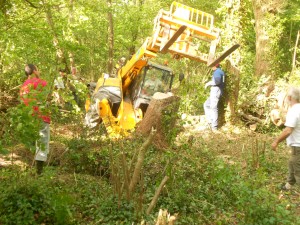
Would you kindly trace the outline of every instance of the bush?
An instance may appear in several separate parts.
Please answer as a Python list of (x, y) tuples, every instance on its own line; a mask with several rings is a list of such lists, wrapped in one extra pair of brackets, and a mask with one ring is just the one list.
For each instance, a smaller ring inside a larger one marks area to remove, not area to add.
[(69, 200), (68, 196), (62, 193), (57, 193), (56, 189), (48, 188), (53, 186), (32, 177), (19, 177), (11, 174), (14, 178), (1, 181), (0, 196), (0, 224), (10, 225), (11, 224), (21, 224), (19, 225), (28, 224), (70, 224), (70, 219), (71, 217), (67, 205)]

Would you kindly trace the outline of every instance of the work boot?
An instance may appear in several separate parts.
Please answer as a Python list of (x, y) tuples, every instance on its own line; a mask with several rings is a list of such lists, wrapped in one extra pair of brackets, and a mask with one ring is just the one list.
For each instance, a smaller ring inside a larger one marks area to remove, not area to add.
[(41, 175), (43, 171), (43, 163), (45, 162), (37, 160), (36, 161), (36, 169), (37, 175)]
[(281, 186), (281, 190), (284, 191), (290, 191), (292, 187), (292, 185), (288, 183), (283, 183)]

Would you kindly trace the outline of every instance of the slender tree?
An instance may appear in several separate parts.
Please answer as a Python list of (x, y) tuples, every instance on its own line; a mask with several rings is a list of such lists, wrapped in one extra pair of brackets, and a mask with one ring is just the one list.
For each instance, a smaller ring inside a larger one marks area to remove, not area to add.
[(256, 46), (255, 65), (254, 64), (255, 70), (255, 75), (259, 77), (263, 75), (274, 75), (272, 68), (273, 64), (272, 61), (274, 41), (276, 41), (276, 36), (281, 35), (280, 33), (275, 35), (273, 35), (277, 28), (280, 32), (279, 28), (280, 24), (278, 20), (278, 13), (284, 8), (286, 1), (278, 0), (252, 0), (253, 9), (255, 22)]
[(114, 24), (113, 19), (112, 6), (112, 2), (111, 0), (107, 0), (108, 12), (107, 11), (108, 23), (108, 58), (107, 69), (109, 74), (111, 74), (113, 69), (113, 65), (114, 47)]

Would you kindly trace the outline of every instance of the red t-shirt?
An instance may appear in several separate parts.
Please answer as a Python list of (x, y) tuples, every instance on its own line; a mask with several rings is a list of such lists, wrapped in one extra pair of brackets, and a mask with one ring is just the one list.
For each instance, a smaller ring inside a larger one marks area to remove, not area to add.
[[(41, 91), (46, 85), (47, 87), (47, 83), (46, 81), (39, 78), (28, 78), (22, 85), (20, 91), (20, 96), (25, 105), (29, 105), (29, 101), (30, 102), (35, 100), (36, 101), (38, 100), (34, 98), (34, 92), (30, 97), (25, 95), (31, 94), (30, 93), (32, 89), (39, 91)], [(40, 111), (38, 106), (33, 106), (34, 114), (39, 116), (44, 122), (49, 123), (51, 122), (50, 116), (44, 112), (43, 113), (41, 112)]]

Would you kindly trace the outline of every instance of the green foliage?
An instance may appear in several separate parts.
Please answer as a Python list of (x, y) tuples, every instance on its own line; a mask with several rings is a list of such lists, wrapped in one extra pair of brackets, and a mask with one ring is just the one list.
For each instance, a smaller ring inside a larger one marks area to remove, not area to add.
[(67, 161), (66, 168), (64, 169), (74, 171), (77, 173), (84, 173), (94, 175), (108, 176), (109, 162), (109, 151), (108, 147), (103, 146), (101, 149), (97, 148), (93, 148), (93, 143), (89, 142), (84, 139), (79, 139), (75, 138), (70, 140), (67, 144), (69, 150), (66, 161)]
[(206, 146), (202, 145), (197, 149), (180, 148), (180, 156), (176, 152), (168, 154), (171, 162), (176, 162), (169, 171), (173, 171), (169, 175), (171, 179), (161, 197), (158, 204), (160, 208), (166, 208), (171, 214), (179, 212), (181, 214), (178, 224), (246, 224), (280, 224), (282, 220), (288, 224), (297, 221), (296, 217), (279, 202), (276, 196), (269, 191), (265, 185), (268, 179), (269, 170), (275, 169), (278, 165), (273, 161), (269, 159), (269, 163), (264, 165), (262, 160), (261, 165), (267, 171), (259, 170), (255, 173), (250, 171), (246, 175), (238, 165), (230, 165), (214, 155), (208, 150)]
[(10, 125), (7, 129), (5, 134), (7, 138), (3, 139), (8, 143), (6, 144), (11, 144), (10, 142), (14, 143), (17, 139), (22, 143), (29, 149), (33, 151), (35, 151), (35, 140), (37, 140), (39, 136), (39, 131), (41, 120), (35, 116), (33, 116), (33, 111), (32, 107), (28, 106), (25, 106), (25, 104), (21, 104), (17, 106), (17, 107), (9, 109), (7, 117), (8, 117), (10, 121)]
[(300, 78), (299, 80), (300, 74), (300, 68), (298, 68), (294, 70), (292, 74), (287, 74), (291, 76), (287, 78), (289, 78), (289, 83), (294, 86), (298, 86), (299, 88), (300, 84)]
[[(106, 198), (104, 202), (93, 202), (97, 204), (101, 204), (99, 208), (97, 208), (97, 210), (94, 215), (90, 215), (93, 217), (98, 221), (100, 221), (104, 224), (112, 225), (115, 224), (124, 224), (131, 223), (135, 220), (134, 217), (134, 207), (130, 202), (122, 201), (118, 201), (118, 199), (114, 197), (110, 196), (111, 197)], [(90, 214), (90, 210), (88, 207), (85, 213)], [(92, 207), (91, 203), (89, 206)], [(94, 205), (94, 207), (97, 206), (98, 205)]]
[[(119, 197), (114, 188), (107, 178), (111, 176), (109, 168), (109, 143), (101, 142), (101, 148), (95, 148), (96, 143), (82, 139), (72, 139), (68, 142), (69, 152), (66, 159), (68, 163), (64, 164), (64, 170), (46, 168), (44, 176), (37, 178), (26, 172), (12, 172), (1, 170), (0, 203), (0, 223), (8, 224), (14, 213), (19, 210), (20, 214), (15, 214), (16, 224), (22, 224), (21, 220), (31, 224), (50, 223), (59, 224), (93, 224), (97, 222), (105, 224), (128, 224), (141, 221), (140, 216), (147, 222), (152, 223), (155, 218), (159, 208), (166, 208), (171, 214), (180, 213), (177, 224), (281, 224), (281, 220), (286, 224), (298, 224), (299, 222), (294, 214), (285, 208), (285, 203), (278, 200), (269, 187), (270, 175), (275, 171), (281, 170), (283, 165), (278, 163), (273, 153), (258, 154), (259, 158), (253, 158), (252, 152), (246, 152), (244, 157), (247, 162), (248, 167), (244, 169), (238, 161), (232, 165), (219, 156), (204, 143), (200, 140), (196, 141), (196, 149), (188, 143), (162, 153), (151, 147), (146, 154), (143, 176), (138, 188), (141, 192), (133, 195), (134, 201), (129, 201)], [(140, 147), (142, 140), (125, 140), (112, 146), (114, 163), (118, 168), (122, 169), (120, 152), (124, 152), (127, 159), (131, 158), (135, 149)], [(166, 174), (170, 178), (160, 196), (156, 207), (151, 215), (144, 217), (144, 211), (149, 204), (161, 180)], [(106, 169), (104, 175), (97, 172), (101, 165)], [(258, 151), (262, 153), (264, 144), (257, 146)], [(258, 160), (260, 165), (258, 169), (253, 162)], [(119, 176), (123, 176), (121, 169)]]
[[(144, 212), (163, 176), (167, 174), (170, 178), (152, 215), (144, 218), (151, 224), (159, 208), (166, 208), (172, 213), (180, 213), (178, 224), (298, 224), (298, 219), (282, 204), (268, 187), (270, 181), (268, 177), (274, 171), (281, 170), (281, 164), (265, 155), (260, 155), (256, 158), (246, 154), (245, 159), (250, 168), (242, 168), (239, 164), (231, 165), (217, 157), (209, 147), (201, 143), (194, 149), (189, 142), (161, 153), (151, 145), (146, 155), (144, 171), (138, 188), (141, 193), (135, 193), (133, 202), (129, 202), (118, 196), (112, 184), (107, 182), (110, 175), (110, 145), (102, 140), (92, 141), (83, 133), (78, 137), (72, 137), (68, 140), (63, 139), (69, 150), (64, 156), (65, 163), (62, 170), (46, 168), (46, 176), (37, 178), (26, 172), (10, 173), (0, 169), (0, 223), (7, 224), (96, 224), (130, 224), (137, 221), (136, 214)], [(26, 1), (5, 1), (1, 7), (0, 25), (0, 89), (5, 90), (19, 85), (24, 77), (23, 72), (24, 64), (28, 62), (36, 63), (48, 80), (52, 79), (51, 69), (56, 71), (61, 62), (57, 58), (59, 47), (67, 60), (64, 64), (69, 67), (68, 57), (72, 55), (82, 78), (95, 81), (106, 68), (108, 56), (107, 33), (107, 11), (113, 10), (115, 39), (114, 54), (116, 59), (123, 55), (128, 56), (138, 48), (147, 36), (151, 35), (154, 17), (160, 8), (168, 9), (172, 1), (114, 1), (114, 8), (109, 10), (105, 1), (69, 1), (56, 0), (45, 3), (31, 0), (35, 7)], [(233, 40), (241, 44), (240, 55), (233, 59), (240, 72), (237, 76), (228, 71), (228, 89), (231, 94), (239, 87), (240, 100), (238, 106), (251, 112), (260, 113), (256, 107), (266, 107), (265, 103), (258, 100), (256, 89), (261, 86), (265, 77), (256, 80), (253, 76), (256, 45), (255, 24), (251, 1), (242, 1), (240, 9), (229, 22), (224, 19), (232, 9), (223, 2), (213, 1), (207, 2), (190, 0), (180, 2), (213, 14), (216, 8), (220, 6), (216, 16), (217, 24), (224, 29), (229, 23), (234, 23), (234, 27), (222, 32), (222, 48), (231, 45)], [(299, 71), (295, 70), (291, 76), (287, 73), (290, 67), (291, 54), (300, 20), (297, 15), (299, 1), (289, 1), (285, 11), (274, 16), (270, 15), (267, 27), (271, 46), (270, 58), (278, 77), (288, 77), (293, 84), (299, 85)], [(204, 87), (205, 82), (212, 76), (205, 65), (187, 60), (176, 61), (170, 58), (170, 63), (176, 74), (183, 72), (186, 78), (178, 89), (178, 93), (181, 97), (180, 112), (195, 115), (203, 114), (203, 104), (208, 94)], [(32, 147), (38, 134), (38, 121), (32, 115), (32, 108), (21, 105), (8, 110), (7, 118), (10, 123), (0, 144), (0, 153), (7, 153), (6, 146), (20, 141), (28, 147)], [(72, 103), (65, 107), (73, 113), (63, 115), (57, 108), (51, 106), (52, 116), (56, 122), (69, 123), (82, 119), (71, 92), (67, 91), (61, 95), (66, 102)], [(122, 148), (120, 142), (112, 146), (113, 159), (123, 177), (120, 153), (124, 151), (127, 159), (132, 159), (135, 150), (141, 146), (142, 140), (125, 140)], [(167, 126), (176, 114), (166, 109), (164, 124), (170, 142), (174, 141), (178, 130)], [(76, 89), (82, 101), (86, 94), (84, 84), (80, 83)], [(54, 25), (52, 29), (46, 19), (46, 9), (50, 10)], [(52, 44), (56, 37), (59, 45)], [(41, 106), (43, 110), (50, 107)], [(143, 206), (138, 205), (139, 200)]]
[(17, 140), (24, 144), (25, 146), (35, 152), (35, 142), (39, 136), (39, 130), (41, 126), (43, 121), (40, 115), (49, 115), (49, 109), (46, 99), (49, 93), (47, 89), (39, 90), (40, 89), (31, 90), (28, 94), (23, 96), (24, 99), (21, 99), (20, 104), (15, 107), (9, 108), (6, 116), (9, 120), (9, 124), (6, 124), (5, 134), (6, 136), (5, 141), (9, 144), (13, 143)]
[(67, 194), (60, 192), (55, 188), (49, 188), (49, 180), (43, 180), (47, 182), (42, 182), (38, 179), (26, 175), (21, 176), (17, 174), (8, 173), (6, 179), (1, 181), (0, 194), (0, 224), (39, 224), (43, 223), (48, 224), (70, 224), (71, 215), (67, 205), (70, 203), (70, 199)]
[(272, 59), (271, 63), (273, 74), (275, 74), (275, 77), (282, 77), (282, 74), (291, 69), (288, 65), (290, 65), (292, 59), (292, 55), (290, 51), (288, 50), (290, 46), (286, 46), (286, 42), (285, 31), (284, 23), (286, 22), (286, 18), (279, 15), (268, 14), (267, 18), (265, 18), (269, 21), (273, 21), (268, 24), (269, 27), (267, 28), (269, 36), (270, 44), (271, 48), (269, 53), (268, 51), (268, 59)]
[[(182, 96), (180, 104), (179, 112), (180, 114), (185, 113), (193, 115), (198, 115), (204, 113), (203, 104), (208, 96), (210, 91), (204, 89), (205, 83), (211, 79), (212, 74), (211, 70), (207, 69), (204, 65), (197, 65), (199, 66), (194, 68), (189, 74), (184, 73), (179, 67), (177, 74), (179, 74), (179, 71), (183, 72), (186, 78), (183, 80), (178, 88), (178, 96)], [(188, 64), (192, 66), (195, 64), (192, 62)]]
[(177, 112), (179, 107), (179, 102), (174, 102), (174, 103), (165, 108), (163, 112), (162, 113), (162, 124), (163, 132), (164, 134), (165, 132), (168, 143), (170, 144), (174, 143), (174, 141), (176, 137), (179, 132), (179, 128), (176, 128), (175, 125), (178, 118), (179, 117), (177, 113), (173, 113), (176, 112)]

